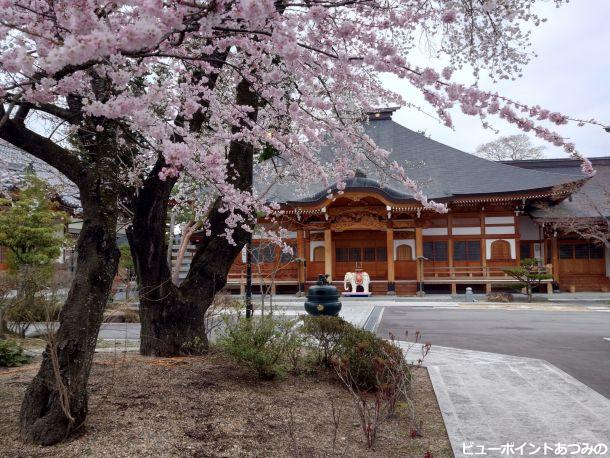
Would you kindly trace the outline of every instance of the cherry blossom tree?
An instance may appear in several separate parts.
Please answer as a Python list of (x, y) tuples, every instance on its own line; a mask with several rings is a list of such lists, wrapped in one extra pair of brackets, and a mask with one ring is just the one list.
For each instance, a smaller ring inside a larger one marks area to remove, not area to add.
[[(340, 194), (358, 166), (366, 163), (407, 186), (424, 208), (444, 212), (447, 208), (426, 198), (401, 164), (388, 162), (388, 154), (365, 135), (362, 124), (366, 113), (381, 106), (413, 104), (383, 87), (378, 75), (390, 72), (421, 91), (446, 125), (451, 126), (451, 109), (481, 118), (486, 125), (496, 117), (558, 146), (582, 162), (585, 173), (594, 173), (590, 163), (551, 126), (587, 122), (453, 80), (454, 71), (465, 66), (501, 78), (512, 78), (528, 60), (529, 29), (543, 21), (533, 10), (535, 0), (436, 1), (432, 0), (121, 0), (110, 2), (98, 0), (0, 0), (0, 138), (51, 164), (78, 186), (85, 221), (78, 243), (78, 269), (61, 317), (56, 348), (45, 354), (40, 371), (26, 393), (21, 414), (21, 433), (23, 440), (44, 444), (56, 443), (84, 421), (87, 410), (86, 385), (102, 313), (117, 266), (116, 221), (122, 211), (131, 218), (130, 245), (141, 287), (142, 349), (143, 354), (175, 354), (190, 337), (203, 335), (204, 312), (224, 284), (229, 267), (248, 239), (258, 214), (272, 221), (282, 210), (252, 189), (253, 164), (262, 162), (260, 173), (269, 173), (269, 180), (287, 179), (280, 170), (298, 170), (293, 186), (315, 180), (329, 185), (337, 181)], [(187, 278), (179, 287), (173, 283), (167, 260), (165, 222), (172, 188), (181, 179), (193, 179), (210, 191), (201, 201), (206, 237), (195, 254)], [(421, 68), (411, 63), (413, 52), (424, 36), (450, 64), (445, 69)], [(328, 164), (320, 160), (319, 150), (331, 144), (335, 155)]]
[[(411, 17), (412, 8), (384, 2), (358, 2), (359, 6), (328, 2), (297, 4), (240, 2), (233, 11), (239, 17), (216, 27), (210, 41), (224, 44), (230, 39), (231, 47), (242, 51), (209, 60), (218, 65), (219, 89), (199, 100), (212, 118), (208, 128), (227, 137), (212, 136), (198, 141), (208, 141), (208, 151), (213, 151), (225, 142), (236, 158), (243, 158), (237, 139), (231, 138), (222, 127), (249, 114), (256, 122), (247, 121), (231, 133), (247, 139), (257, 152), (273, 151), (284, 166), (299, 171), (295, 185), (311, 180), (343, 183), (362, 162), (369, 162), (407, 185), (424, 206), (443, 212), (445, 207), (428, 201), (408, 178), (401, 164), (387, 164), (387, 153), (378, 149), (362, 132), (363, 114), (381, 104), (405, 102), (381, 86), (375, 75), (383, 71), (395, 73), (420, 88), (446, 124), (451, 125), (450, 108), (459, 107), (466, 113), (483, 117), (495, 114), (564, 148), (575, 156), (579, 155), (560, 136), (532, 120), (564, 124), (569, 118), (537, 107), (531, 107), (470, 87), (451, 82), (451, 67), (438, 71), (410, 66), (406, 60), (414, 39), (413, 31), (386, 35), (388, 16), (427, 34), (450, 34), (440, 44), (455, 66), (470, 63), (476, 70), (486, 66), (500, 77), (507, 77), (515, 65), (527, 62), (527, 54), (519, 49), (526, 44), (526, 36), (501, 23), (507, 14), (509, 23), (519, 18), (537, 23), (539, 19), (530, 12), (530, 2), (520, 3), (514, 14), (488, 5), (479, 11), (435, 9), (427, 4), (427, 15)], [(132, 234), (149, 234), (142, 242), (132, 237), (132, 247), (141, 246), (134, 258), (142, 261), (141, 284), (146, 285), (140, 297), (143, 327), (141, 350), (147, 354), (165, 355), (179, 352), (182, 343), (201, 334), (202, 318), (201, 312), (224, 285), (230, 265), (247, 239), (253, 221), (247, 217), (260, 209), (266, 214), (274, 213), (262, 198), (251, 193), (251, 180), (242, 180), (236, 190), (226, 178), (237, 171), (242, 175), (251, 175), (251, 165), (240, 163), (241, 171), (232, 158), (221, 180), (210, 180), (208, 165), (203, 176), (199, 160), (194, 164), (184, 155), (164, 155), (165, 167), (147, 177), (147, 189), (166, 189), (179, 173), (196, 181), (208, 183), (221, 197), (208, 202), (211, 210), (205, 223), (208, 236), (196, 252), (186, 281), (177, 289), (167, 274), (162, 238), (165, 212), (163, 193), (156, 194), (158, 204), (135, 204)], [(252, 94), (242, 93), (242, 103), (231, 103), (239, 112), (213, 110), (219, 98), (224, 99), (243, 83)], [(331, 164), (321, 164), (314, 153), (328, 141), (336, 147), (336, 160)], [(452, 23), (482, 14), (491, 21), (478, 24), (466, 21), (465, 36), (456, 33)], [(452, 48), (456, 42), (482, 45), (468, 50), (471, 56), (465, 57)], [(186, 59), (174, 56), (186, 70), (193, 66), (192, 54)], [(504, 44), (501, 29), (506, 26), (510, 39)], [(150, 208), (157, 208), (160, 213), (151, 219)], [(483, 24), (494, 25), (496, 32), (490, 33)], [(218, 164), (227, 158), (221, 149)], [(227, 48), (214, 47), (218, 56)], [(277, 175), (277, 161), (269, 168)], [(265, 71), (260, 71), (260, 61), (265, 63)], [(155, 243), (149, 236), (156, 232)]]
[(497, 161), (516, 160), (539, 159), (543, 157), (545, 147), (541, 146), (533, 146), (530, 138), (525, 134), (518, 134), (516, 135), (504, 136), (490, 142), (480, 145), (476, 150), (476, 154), (490, 160)]

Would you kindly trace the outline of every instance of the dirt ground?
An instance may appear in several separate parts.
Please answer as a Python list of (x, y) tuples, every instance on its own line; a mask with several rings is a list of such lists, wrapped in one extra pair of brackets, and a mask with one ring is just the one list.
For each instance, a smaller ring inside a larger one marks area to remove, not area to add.
[(333, 456), (333, 404), (340, 417), (334, 452), (338, 457), (423, 457), (428, 449), (434, 458), (453, 456), (431, 383), (424, 368), (417, 370), (414, 394), (418, 416), (422, 423), (423, 437), (410, 438), (411, 427), (405, 411), (381, 425), (375, 451), (366, 450), (356, 411), (348, 392), (327, 373), (289, 375), (274, 381), (263, 382), (219, 354), (197, 357), (164, 359), (146, 358), (129, 353), (96, 355), (90, 381), (90, 409), (86, 424), (66, 442), (50, 447), (25, 446), (18, 441), (17, 434), (19, 409), (22, 396), (38, 365), (34, 363), (24, 367), (0, 370), (0, 456), (5, 457), (132, 457), (136, 456), (165, 457), (174, 456), (211, 457), (300, 456), (304, 457)]

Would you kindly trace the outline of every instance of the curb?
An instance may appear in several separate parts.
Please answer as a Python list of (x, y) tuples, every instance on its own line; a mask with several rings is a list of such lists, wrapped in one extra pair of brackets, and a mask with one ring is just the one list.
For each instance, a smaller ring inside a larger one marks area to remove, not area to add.
[(376, 333), (378, 327), (382, 319), (385, 308), (384, 306), (374, 306), (364, 323), (363, 328), (365, 331), (369, 331), (375, 333)]

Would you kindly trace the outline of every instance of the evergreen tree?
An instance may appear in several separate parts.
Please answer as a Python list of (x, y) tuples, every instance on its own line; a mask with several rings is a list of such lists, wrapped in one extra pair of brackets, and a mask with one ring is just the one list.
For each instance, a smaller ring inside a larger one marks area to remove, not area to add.
[(519, 266), (511, 269), (504, 269), (507, 274), (521, 282), (521, 284), (526, 290), (528, 298), (528, 302), (532, 302), (533, 296), (533, 289), (540, 286), (541, 282), (552, 278), (552, 276), (547, 273), (546, 270), (540, 267), (537, 260), (532, 258), (522, 259)]
[(9, 252), (9, 257), (8, 261), (11, 272), (18, 275), (25, 270), (31, 271), (36, 270), (38, 274), (46, 277), (50, 276), (53, 262), (59, 257), (61, 248), (65, 241), (62, 228), (62, 224), (66, 217), (65, 213), (54, 209), (52, 203), (47, 197), (45, 191), (45, 182), (33, 176), (28, 176), (26, 187), (20, 191), (14, 199), (0, 199), (0, 207), (5, 207), (0, 210), (0, 244), (8, 248)]

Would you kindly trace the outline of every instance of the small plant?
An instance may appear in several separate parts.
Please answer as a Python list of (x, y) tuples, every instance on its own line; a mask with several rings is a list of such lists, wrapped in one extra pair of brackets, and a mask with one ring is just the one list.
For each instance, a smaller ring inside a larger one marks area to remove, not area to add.
[(20, 366), (29, 362), (30, 358), (28, 355), (24, 354), (23, 348), (16, 342), (12, 340), (0, 340), (0, 367), (13, 367)]
[(301, 329), (302, 333), (311, 338), (317, 349), (318, 362), (328, 367), (332, 365), (332, 359), (337, 353), (338, 346), (345, 333), (350, 331), (353, 326), (339, 317), (327, 316), (310, 316), (308, 315), (303, 317), (303, 326)]
[(208, 343), (206, 339), (199, 337), (195, 337), (183, 343), (181, 347), (181, 353), (189, 355), (200, 355), (204, 353), (208, 350)]
[(246, 364), (256, 371), (260, 379), (272, 379), (286, 371), (285, 363), (289, 353), (298, 343), (298, 335), (293, 329), (295, 322), (272, 316), (263, 316), (255, 319), (250, 319), (239, 317), (236, 322), (232, 322), (229, 318), (225, 318), (225, 330), (218, 342), (220, 347), (232, 358), (237, 362)]

